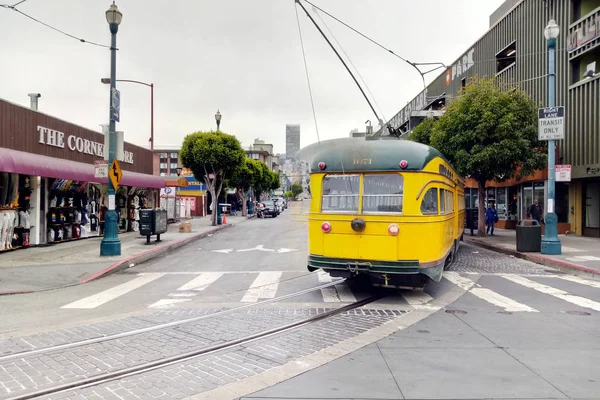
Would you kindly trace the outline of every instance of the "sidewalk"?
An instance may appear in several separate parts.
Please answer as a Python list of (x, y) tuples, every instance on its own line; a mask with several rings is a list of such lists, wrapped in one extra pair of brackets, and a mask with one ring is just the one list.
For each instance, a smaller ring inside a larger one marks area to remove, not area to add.
[(237, 224), (248, 218), (239, 216), (227, 216), (227, 224), (215, 227), (210, 225), (211, 221), (210, 216), (180, 221), (192, 223), (192, 231), (187, 233), (178, 233), (179, 223), (169, 224), (167, 233), (161, 235), (161, 242), (155, 243), (156, 236), (151, 237), (151, 243), (146, 246), (146, 237), (140, 236), (138, 232), (120, 234), (121, 246), (121, 256), (111, 257), (103, 257), (99, 256), (101, 238), (91, 238), (49, 246), (11, 251), (0, 255), (0, 295), (34, 292), (85, 283), (103, 276), (160, 256), (167, 252), (223, 229)]
[(543, 255), (537, 252), (528, 253), (518, 252), (516, 249), (516, 230), (495, 229), (495, 236), (488, 236), (484, 237), (472, 236), (466, 230), (464, 237), (465, 241), (476, 245), (524, 259), (532, 262), (570, 272), (575, 272), (580, 271), (595, 274), (600, 274), (600, 239), (575, 236), (571, 235), (559, 235), (562, 248), (562, 254), (554, 256), (552, 255)]

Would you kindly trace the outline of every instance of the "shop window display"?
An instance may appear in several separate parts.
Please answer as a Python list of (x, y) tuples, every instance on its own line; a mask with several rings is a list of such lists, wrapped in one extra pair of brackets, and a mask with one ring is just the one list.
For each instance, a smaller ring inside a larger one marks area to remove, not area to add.
[(11, 250), (30, 246), (31, 214), (30, 199), (32, 191), (31, 180), (29, 176), (9, 173), (0, 173), (0, 251)]
[(128, 193), (127, 204), (127, 232), (139, 232), (139, 224), (140, 218), (139, 214), (141, 208), (148, 208), (149, 202), (147, 195), (148, 195), (148, 190), (145, 188), (131, 187)]
[(69, 180), (57, 179), (50, 185), (49, 192), (49, 210), (47, 215), (48, 223), (47, 240), (49, 244), (79, 239), (87, 236), (88, 232), (86, 226), (89, 221), (88, 208), (87, 183), (83, 182)]

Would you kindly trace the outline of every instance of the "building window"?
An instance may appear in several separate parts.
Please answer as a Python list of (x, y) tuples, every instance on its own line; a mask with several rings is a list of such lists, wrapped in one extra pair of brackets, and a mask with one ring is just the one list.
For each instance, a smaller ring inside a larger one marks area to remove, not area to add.
[(175, 162), (176, 163), (171, 162), (170, 167), (171, 170), (176, 169), (178, 168), (178, 164)]
[(160, 169), (160, 172), (161, 176), (166, 176), (168, 173), (167, 169)]
[(163, 163), (162, 161), (160, 164), (160, 168), (162, 169), (166, 169), (167, 167), (167, 163), (165, 162)]
[(170, 152), (170, 157), (171, 159), (175, 159), (178, 158), (178, 153), (174, 152), (172, 152), (171, 154)]
[(499, 219), (508, 219), (507, 206), (507, 188), (497, 188), (496, 194), (497, 198), (496, 203), (496, 208), (498, 215)]
[(403, 195), (403, 177), (398, 174), (383, 174), (381, 175), (365, 175), (363, 182), (363, 212), (379, 212), (402, 213)]
[(508, 46), (500, 52), (496, 54), (497, 66), (497, 74), (499, 74), (516, 63), (517, 53), (516, 42), (514, 42)]
[(171, 171), (170, 176), (177, 176), (177, 173), (176, 172), (172, 172)]
[(438, 188), (430, 188), (423, 197), (420, 209), (422, 214), (427, 215), (438, 215)]
[(322, 212), (328, 211), (337, 212), (358, 212), (358, 202), (360, 179), (359, 175), (329, 175), (324, 177), (323, 181)]
[(259, 154), (255, 153), (252, 153), (251, 156), (251, 158), (255, 160), (259, 160), (260, 159)]
[(464, 88), (466, 87), (466, 78), (463, 78), (461, 81), (461, 87)]
[(160, 153), (160, 157), (161, 159), (165, 159), (168, 158), (168, 154), (166, 153)]

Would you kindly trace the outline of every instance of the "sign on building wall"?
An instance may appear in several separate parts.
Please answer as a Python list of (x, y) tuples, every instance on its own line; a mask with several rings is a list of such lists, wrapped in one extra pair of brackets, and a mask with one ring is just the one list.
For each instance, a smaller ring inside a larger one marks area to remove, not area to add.
[(450, 85), (450, 83), (456, 79), (461, 77), (475, 64), (474, 59), (474, 48), (471, 48), (468, 52), (464, 54), (462, 58), (450, 68), (448, 69), (446, 77), (446, 85)]
[(95, 178), (108, 178), (108, 161), (104, 160), (99, 160), (101, 161), (95, 161)]
[(571, 165), (555, 165), (555, 181), (558, 182), (570, 182), (571, 180)]
[(564, 139), (564, 124), (565, 106), (560, 106), (558, 107), (554, 107), (540, 108), (538, 112), (538, 140), (560, 140)]

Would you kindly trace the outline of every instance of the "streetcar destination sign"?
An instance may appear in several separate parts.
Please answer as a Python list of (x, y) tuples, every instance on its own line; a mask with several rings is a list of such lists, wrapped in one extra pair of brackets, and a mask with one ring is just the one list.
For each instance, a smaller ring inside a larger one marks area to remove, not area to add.
[(540, 108), (538, 112), (538, 140), (559, 140), (564, 139), (564, 119), (565, 109), (563, 105), (558, 107), (554, 107)]

